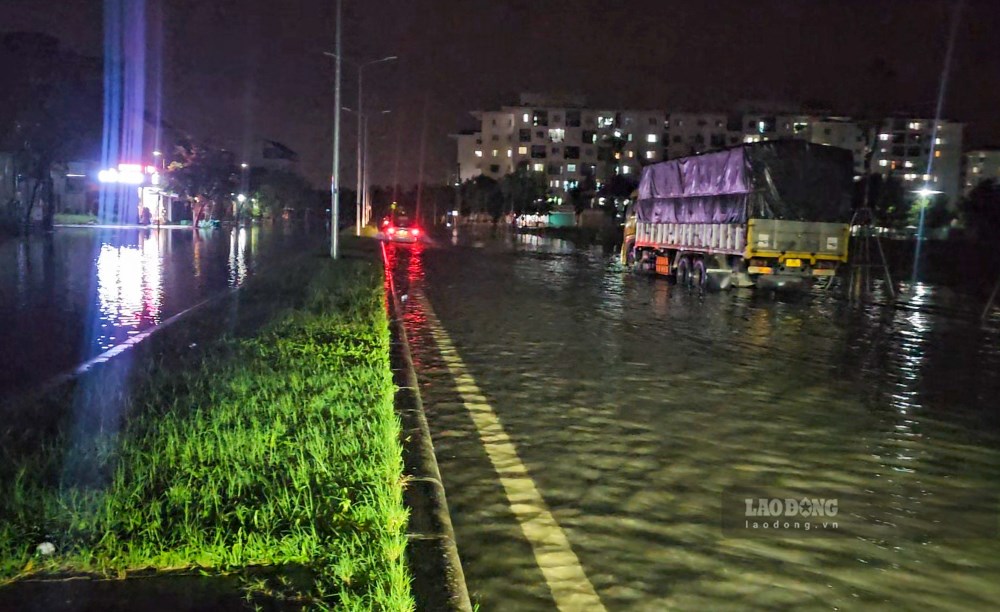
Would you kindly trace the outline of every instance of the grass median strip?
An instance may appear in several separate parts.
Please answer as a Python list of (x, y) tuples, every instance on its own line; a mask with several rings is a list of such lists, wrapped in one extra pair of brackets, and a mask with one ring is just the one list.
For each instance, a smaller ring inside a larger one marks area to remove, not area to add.
[[(293, 291), (296, 277), (306, 286), (295, 306), (284, 305), (261, 327), (247, 335), (225, 335), (185, 358), (180, 341), (134, 358), (130, 372), (115, 386), (80, 380), (70, 400), (75, 403), (54, 431), (29, 439), (8, 429), (0, 455), (0, 572), (6, 581), (42, 572), (120, 574), (143, 569), (199, 569), (223, 572), (263, 566), (293, 567), (300, 579), (257, 579), (249, 583), (251, 596), (270, 595), (317, 608), (407, 610), (413, 607), (404, 555), (407, 514), (402, 502), (402, 461), (389, 358), (389, 337), (379, 268), (366, 260), (323, 261), (311, 258), (278, 282)], [(103, 406), (121, 404), (125, 394), (127, 407), (102, 417)]]

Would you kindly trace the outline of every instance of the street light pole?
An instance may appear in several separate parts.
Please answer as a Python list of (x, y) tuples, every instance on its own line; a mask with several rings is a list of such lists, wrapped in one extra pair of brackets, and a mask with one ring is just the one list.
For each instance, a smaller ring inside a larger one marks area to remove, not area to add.
[[(362, 215), (365, 225), (370, 221), (372, 209), (372, 200), (370, 191), (369, 170), (369, 137), (368, 120), (371, 115), (367, 112), (364, 116), (364, 151), (362, 159), (362, 166), (364, 169), (363, 177), (364, 205)], [(386, 115), (391, 114), (392, 110), (383, 110), (377, 114)]]
[(362, 200), (361, 215), (364, 222), (367, 222), (368, 212), (370, 205), (369, 197), (368, 168), (369, 149), (368, 144), (369, 135), (368, 128), (368, 116), (359, 114), (359, 118), (363, 116), (364, 127), (363, 134), (364, 147), (360, 165), (363, 169), (362, 182), (362, 191), (364, 199)]
[[(359, 175), (357, 209), (358, 220), (363, 222), (358, 227), (365, 225), (370, 218), (371, 210), (368, 175), (368, 125), (369, 113), (359, 113), (354, 109), (342, 106), (341, 110), (358, 114), (360, 129), (358, 139), (360, 156), (358, 162)], [(383, 110), (376, 114), (385, 115), (391, 114), (392, 110)]]
[(337, 259), (339, 255), (339, 239), (338, 232), (339, 216), (338, 212), (339, 190), (339, 159), (341, 100), (341, 11), (342, 0), (337, 0), (336, 11), (336, 27), (335, 44), (336, 52), (334, 117), (333, 152), (331, 189), (331, 240), (330, 255), (332, 259)]
[[(366, 181), (363, 169), (363, 138), (362, 133), (363, 129), (363, 71), (365, 67), (381, 63), (398, 60), (398, 56), (388, 56), (367, 62), (356, 62), (344, 59), (358, 70), (358, 94), (357, 111), (358, 115), (356, 161), (357, 166), (356, 221), (356, 234), (360, 235), (363, 224), (362, 219), (364, 215), (364, 206), (366, 201)], [(341, 55), (339, 46), (336, 53), (324, 52), (325, 55), (336, 58), (339, 66)]]
[[(358, 73), (357, 130), (357, 148), (356, 153), (357, 165), (356, 210), (356, 235), (360, 237), (363, 224), (362, 220), (364, 201), (363, 168), (362, 157), (364, 153), (362, 143), (363, 107), (363, 73), (364, 63), (357, 67)], [(364, 145), (366, 148), (367, 144), (365, 141)]]

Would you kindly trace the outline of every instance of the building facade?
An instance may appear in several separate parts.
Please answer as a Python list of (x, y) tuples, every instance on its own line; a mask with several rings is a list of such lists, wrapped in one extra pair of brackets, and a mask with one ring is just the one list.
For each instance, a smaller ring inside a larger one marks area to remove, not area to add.
[(965, 155), (965, 165), (964, 194), (967, 195), (976, 185), (986, 180), (993, 180), (1000, 183), (1000, 148), (989, 148), (969, 151)]
[(881, 123), (872, 160), (872, 171), (886, 176), (893, 176), (901, 180), (906, 193), (915, 194), (924, 188), (943, 194), (947, 199), (949, 206), (954, 207), (962, 193), (961, 181), (963, 124), (944, 120), (939, 122), (935, 135), (935, 120), (924, 118), (896, 117), (886, 119)]
[(865, 124), (849, 117), (793, 113), (737, 112), (672, 112), (653, 110), (601, 109), (588, 108), (583, 99), (553, 99), (525, 93), (517, 106), (506, 106), (497, 110), (472, 112), (480, 126), (478, 131), (454, 135), (458, 142), (458, 176), (464, 181), (481, 174), (497, 180), (521, 166), (546, 175), (550, 192), (560, 201), (589, 175), (598, 187), (615, 174), (638, 175), (644, 165), (746, 143), (793, 138), (852, 150), (855, 174), (861, 176), (870, 171), (865, 167), (867, 154), (873, 147), (871, 172), (898, 177), (909, 192), (927, 188), (944, 193), (952, 206), (961, 194), (962, 142), (963, 124), (941, 120), (935, 137), (933, 119), (895, 117)]

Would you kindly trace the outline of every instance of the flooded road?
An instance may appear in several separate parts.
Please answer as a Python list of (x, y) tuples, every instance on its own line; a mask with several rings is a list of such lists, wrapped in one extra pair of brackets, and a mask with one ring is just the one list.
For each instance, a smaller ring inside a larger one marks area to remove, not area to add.
[(241, 285), (257, 266), (302, 248), (302, 230), (295, 228), (265, 228), (256, 226), (215, 230), (58, 228), (52, 235), (0, 241), (0, 398), (31, 388), (87, 360), (215, 294)]
[[(454, 245), (394, 248), (396, 284), (406, 294), (406, 321), (470, 592), (485, 610), (552, 610), (592, 588), (600, 600), (576, 609), (640, 610), (853, 609), (991, 609), (1000, 598), (1000, 549), (996, 491), (1000, 489), (1000, 328), (946, 315), (937, 305), (950, 298), (929, 285), (917, 287), (906, 308), (852, 305), (823, 293), (788, 299), (742, 292), (701, 295), (661, 280), (622, 274), (613, 254), (530, 235), (475, 240), (457, 236)], [(839, 528), (794, 534), (723, 530), (722, 520), (744, 510), (722, 501), (735, 491), (750, 491), (755, 498), (780, 498), (789, 493), (839, 501)], [(518, 494), (510, 475), (524, 480), (538, 495)], [(562, 565), (545, 567), (557, 552)], [(558, 525), (542, 531), (547, 515)]]

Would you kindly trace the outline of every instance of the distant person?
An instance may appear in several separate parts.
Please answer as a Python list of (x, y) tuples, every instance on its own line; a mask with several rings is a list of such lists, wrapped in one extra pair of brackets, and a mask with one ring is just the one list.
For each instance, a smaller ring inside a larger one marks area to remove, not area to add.
[(151, 225), (151, 211), (149, 207), (144, 206), (140, 214), (140, 225)]

